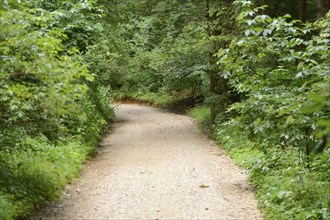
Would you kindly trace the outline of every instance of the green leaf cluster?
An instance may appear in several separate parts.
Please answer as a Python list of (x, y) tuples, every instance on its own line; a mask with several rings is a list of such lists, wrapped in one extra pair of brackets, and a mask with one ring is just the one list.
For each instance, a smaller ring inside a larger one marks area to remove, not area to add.
[[(240, 127), (248, 131), (252, 138), (256, 138), (262, 143), (273, 143), (284, 148), (292, 146), (304, 149), (306, 145), (315, 145), (315, 134), (324, 129), (325, 121), (329, 119), (329, 92), (326, 88), (329, 84), (329, 38), (324, 36), (324, 24), (329, 22), (329, 17), (312, 24), (302, 24), (298, 21), (286, 21), (287, 17), (271, 18), (266, 15), (253, 15), (259, 9), (250, 10), (245, 8), (237, 19), (245, 36), (233, 40), (227, 50), (220, 50), (218, 54), (219, 59), (218, 63), (227, 74), (229, 79), (229, 83), (234, 90), (245, 97), (241, 101), (231, 105), (227, 112), (233, 115), (240, 123)], [(323, 126), (318, 123), (321, 119)]]
[[(266, 217), (273, 219), (327, 219), (329, 215), (329, 180), (327, 173), (329, 169), (329, 149), (330, 145), (328, 138), (330, 130), (329, 112), (330, 106), (329, 55), (330, 47), (329, 28), (330, 14), (314, 23), (303, 23), (298, 20), (293, 20), (290, 15), (278, 17), (271, 17), (262, 13), (265, 7), (254, 7), (251, 1), (237, 1), (240, 11), (236, 18), (240, 34), (233, 39), (228, 46), (219, 50), (216, 54), (221, 76), (227, 78), (230, 89), (239, 95), (239, 100), (229, 106), (224, 113), (218, 116), (215, 132), (216, 138), (237, 158), (241, 158), (239, 149), (246, 149), (259, 152), (254, 161), (246, 164), (251, 170), (251, 177), (257, 188), (261, 205), (265, 211)], [(244, 155), (243, 160), (250, 161)], [(238, 140), (238, 135), (243, 142)]]
[[(144, 94), (149, 93), (161, 96), (162, 93), (166, 93), (174, 98), (179, 96), (196, 95), (200, 94), (203, 84), (207, 83), (206, 66), (207, 53), (205, 27), (204, 23), (200, 20), (204, 16), (197, 1), (184, 1), (186, 2), (166, 1), (160, 1), (152, 5), (150, 1), (135, 1), (134, 15), (127, 15), (129, 19), (124, 22), (119, 23), (117, 27), (121, 37), (124, 39), (126, 51), (125, 58), (127, 67), (122, 69), (121, 91), (126, 96), (132, 98), (137, 98), (136, 94)], [(152, 13), (143, 13), (148, 11)]]
[(109, 118), (114, 114), (110, 106), (112, 98), (109, 82), (109, 76), (101, 74), (103, 70), (93, 62), (99, 61), (105, 66), (106, 55), (92, 56), (93, 52), (97, 51), (101, 44), (94, 44), (99, 40), (105, 39), (106, 33), (103, 28), (103, 24), (99, 22), (102, 12), (101, 8), (96, 7), (96, 1), (36, 1), (1, 1), (0, 6), (0, 157), (0, 219), (13, 219), (25, 216), (35, 208), (43, 204), (49, 199), (55, 199), (59, 194), (59, 190), (78, 173), (82, 164), (87, 157), (95, 152), (95, 146), (99, 139), (103, 129), (107, 126)]

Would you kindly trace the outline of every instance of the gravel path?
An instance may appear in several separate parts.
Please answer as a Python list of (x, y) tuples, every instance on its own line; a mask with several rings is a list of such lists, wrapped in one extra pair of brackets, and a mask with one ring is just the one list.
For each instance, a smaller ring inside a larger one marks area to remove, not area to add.
[(190, 118), (186, 116), (166, 113), (151, 107), (135, 105), (121, 105), (116, 113), (116, 119), (113, 131), (102, 141), (98, 156), (87, 164), (80, 178), (67, 188), (63, 201), (59, 204), (51, 205), (33, 217), (33, 219), (186, 219), (262, 219), (253, 190), (248, 184), (246, 174), (233, 164), (232, 160), (210, 140), (198, 130)]

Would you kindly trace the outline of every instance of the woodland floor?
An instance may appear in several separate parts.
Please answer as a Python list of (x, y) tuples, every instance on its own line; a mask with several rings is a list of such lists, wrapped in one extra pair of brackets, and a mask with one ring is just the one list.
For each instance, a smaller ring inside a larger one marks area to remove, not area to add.
[(86, 164), (81, 176), (73, 184), (68, 186), (61, 202), (49, 205), (30, 219), (187, 219), (250, 219), (262, 219), (253, 188), (248, 184), (246, 172), (236, 166), (223, 150), (219, 149), (214, 142), (201, 133), (189, 117), (165, 112), (148, 106), (121, 104), (116, 112), (116, 118), (113, 129), (102, 141), (98, 156)]

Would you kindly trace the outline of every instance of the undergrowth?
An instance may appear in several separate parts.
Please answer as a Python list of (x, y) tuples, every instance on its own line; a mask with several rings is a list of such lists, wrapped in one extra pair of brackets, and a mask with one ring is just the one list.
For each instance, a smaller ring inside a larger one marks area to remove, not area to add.
[(201, 130), (208, 134), (210, 134), (211, 130), (211, 123), (210, 112), (210, 108), (206, 106), (200, 105), (193, 108), (188, 111), (188, 115), (195, 119), (197, 121), (199, 126)]
[(106, 48), (102, 39), (111, 36), (104, 34), (102, 26), (96, 19), (101, 13), (98, 7), (91, 1), (64, 1), (0, 1), (0, 133), (0, 220), (7, 220), (18, 219), (26, 217), (34, 210), (51, 200), (58, 198), (62, 188), (78, 174), (85, 160), (96, 152), (95, 147), (100, 138), (102, 131), (107, 128), (108, 121), (113, 115), (113, 110), (110, 106), (113, 97), (109, 83), (110, 74), (104, 74), (105, 51), (109, 53), (110, 48)]
[(174, 102), (175, 98), (167, 93), (163, 93), (161, 92), (157, 93), (144, 91), (126, 92), (121, 91), (117, 91), (115, 95), (115, 99), (120, 100), (134, 100), (142, 102), (149, 103), (158, 107), (164, 107), (169, 105)]
[(34, 209), (38, 208), (44, 204), (49, 200), (54, 200), (60, 197), (61, 189), (75, 177), (79, 172), (84, 162), (90, 155), (94, 153), (95, 149), (91, 146), (82, 144), (79, 140), (75, 140), (57, 145), (52, 144), (47, 142), (46, 138), (41, 137), (37, 138), (26, 138), (23, 142), (21, 148), (2, 149), (0, 153), (1, 157), (0, 182), (0, 215), (2, 219), (7, 220), (19, 218), (26, 216)]
[[(330, 149), (325, 150), (322, 154), (314, 155), (308, 167), (301, 158), (303, 153), (296, 148), (284, 148), (268, 144), (268, 148), (260, 147), (259, 143), (250, 139), (245, 131), (234, 126), (229, 123), (224, 123), (218, 120), (212, 129), (207, 130), (209, 131), (213, 130), (212, 136), (222, 147), (226, 149), (229, 155), (233, 158), (236, 163), (249, 170), (250, 181), (256, 188), (260, 206), (266, 219), (330, 219), (330, 179), (329, 175), (330, 165)], [(208, 112), (206, 107), (196, 107), (190, 111), (190, 115), (199, 122), (202, 126), (209, 125)]]
[(143, 103), (147, 103), (160, 108), (166, 109), (173, 112), (180, 113), (186, 113), (188, 109), (190, 109), (203, 100), (203, 96), (194, 96), (190, 90), (183, 91), (174, 93), (176, 92), (169, 93), (171, 92), (161, 90), (157, 92), (151, 92), (145, 89), (141, 89), (136, 91), (117, 91), (114, 96), (117, 101), (135, 101)]

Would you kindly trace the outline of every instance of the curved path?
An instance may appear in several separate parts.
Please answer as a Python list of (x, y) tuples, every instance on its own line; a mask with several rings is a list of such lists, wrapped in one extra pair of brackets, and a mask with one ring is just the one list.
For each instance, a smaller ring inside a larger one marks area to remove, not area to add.
[(253, 189), (248, 184), (246, 174), (235, 165), (228, 156), (196, 128), (190, 117), (163, 112), (151, 107), (135, 105), (120, 105), (116, 113), (116, 119), (113, 131), (102, 141), (98, 156), (87, 164), (80, 178), (65, 191), (63, 201), (59, 204), (52, 205), (34, 216), (34, 219), (225, 219), (250, 219), (262, 219), (262, 215), (258, 209)]

